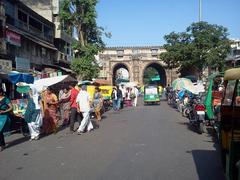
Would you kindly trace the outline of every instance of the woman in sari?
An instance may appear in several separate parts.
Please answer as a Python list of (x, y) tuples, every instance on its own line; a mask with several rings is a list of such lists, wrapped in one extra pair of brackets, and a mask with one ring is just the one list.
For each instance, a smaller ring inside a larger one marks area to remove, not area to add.
[(4, 149), (5, 145), (5, 141), (3, 132), (7, 130), (9, 127), (10, 123), (9, 114), (12, 110), (12, 107), (10, 99), (8, 99), (8, 98), (4, 96), (4, 93), (2, 89), (0, 87), (0, 151), (2, 151)]
[(59, 102), (61, 102), (60, 107), (61, 109), (61, 114), (63, 122), (62, 125), (65, 126), (63, 125), (68, 125), (69, 123), (70, 107), (70, 103), (71, 105), (70, 101), (65, 102), (63, 101), (62, 103), (61, 101), (69, 98), (71, 94), (69, 90), (70, 89), (65, 88), (59, 98)]
[(57, 111), (58, 101), (57, 96), (53, 93), (52, 89), (48, 87), (46, 91), (45, 91), (43, 95), (44, 113), (43, 130), (46, 134), (49, 134), (53, 132), (56, 133), (57, 131), (57, 126), (58, 120)]

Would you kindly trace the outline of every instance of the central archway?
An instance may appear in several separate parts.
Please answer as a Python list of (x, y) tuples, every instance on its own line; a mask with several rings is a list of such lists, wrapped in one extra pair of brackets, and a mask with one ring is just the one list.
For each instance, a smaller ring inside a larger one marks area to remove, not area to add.
[(158, 63), (153, 62), (153, 63), (148, 64), (144, 69), (143, 74), (143, 81), (142, 79), (143, 84), (155, 84), (160, 85), (164, 87), (165, 87), (167, 82), (166, 73), (163, 67), (163, 66)]
[(131, 79), (130, 78), (129, 68), (127, 67), (128, 66), (122, 63), (120, 63), (116, 64), (113, 68), (113, 72), (112, 81), (113, 85), (116, 85), (122, 82), (127, 82)]

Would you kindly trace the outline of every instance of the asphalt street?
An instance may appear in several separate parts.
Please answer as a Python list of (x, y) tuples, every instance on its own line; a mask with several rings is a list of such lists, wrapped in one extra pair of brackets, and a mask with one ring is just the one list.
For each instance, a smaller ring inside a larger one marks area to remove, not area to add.
[(137, 108), (130, 107), (118, 112), (109, 111), (105, 113), (99, 129), (92, 132), (81, 135), (73, 134), (67, 134), (69, 128), (59, 131), (57, 134), (44, 137), (37, 141), (31, 142), (19, 134), (15, 134), (5, 138), (10, 147), (0, 153), (0, 180), (64, 180), (169, 180), (225, 180), (220, 161), (220, 156), (214, 138), (207, 134), (200, 135), (188, 128), (187, 119), (182, 117), (176, 110), (170, 107), (163, 101), (160, 106), (143, 106), (141, 102)]

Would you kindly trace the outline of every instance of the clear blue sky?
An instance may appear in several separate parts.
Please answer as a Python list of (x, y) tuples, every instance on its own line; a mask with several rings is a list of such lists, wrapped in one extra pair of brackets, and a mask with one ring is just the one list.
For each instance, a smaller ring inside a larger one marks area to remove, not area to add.
[[(98, 25), (104, 27), (106, 31), (112, 33), (111, 39), (104, 38), (105, 43), (109, 46), (134, 46), (157, 45), (163, 45), (165, 42), (163, 36), (173, 31), (178, 32), (182, 32), (193, 22), (198, 21), (198, 0), (100, 0), (97, 6), (98, 20), (97, 18)], [(202, 20), (214, 24), (221, 25), (228, 28), (229, 32), (229, 38), (240, 38), (240, 0), (202, 0)]]

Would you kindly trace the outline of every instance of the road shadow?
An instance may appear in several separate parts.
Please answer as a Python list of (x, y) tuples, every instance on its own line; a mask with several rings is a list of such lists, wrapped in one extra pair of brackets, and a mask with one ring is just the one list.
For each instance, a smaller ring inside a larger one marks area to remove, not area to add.
[(199, 179), (200, 180), (226, 180), (223, 167), (221, 162), (220, 147), (218, 143), (217, 137), (212, 128), (209, 128), (209, 131), (207, 135), (209, 137), (211, 137), (211, 140), (204, 142), (213, 143), (213, 146), (214, 150), (203, 150), (198, 149), (196, 150), (188, 151), (185, 153), (191, 153), (194, 160), (194, 161)]
[(220, 158), (219, 159), (220, 155), (217, 151), (218, 150), (192, 150), (191, 153), (193, 157), (197, 172), (199, 179), (200, 180), (226, 180), (223, 169), (221, 165)]
[(29, 141), (29, 137), (25, 136), (24, 136), (20, 138), (19, 138), (9, 141), (5, 144), (8, 144), (6, 145), (6, 149), (10, 148), (19, 144), (23, 143), (27, 141)]
[[(199, 131), (197, 127), (192, 125), (188, 122), (179, 122), (177, 123), (184, 126), (189, 130), (193, 132), (198, 133), (199, 133)], [(210, 126), (205, 126), (204, 131), (204, 133), (208, 134), (208, 136), (216, 136), (214, 129)]]

